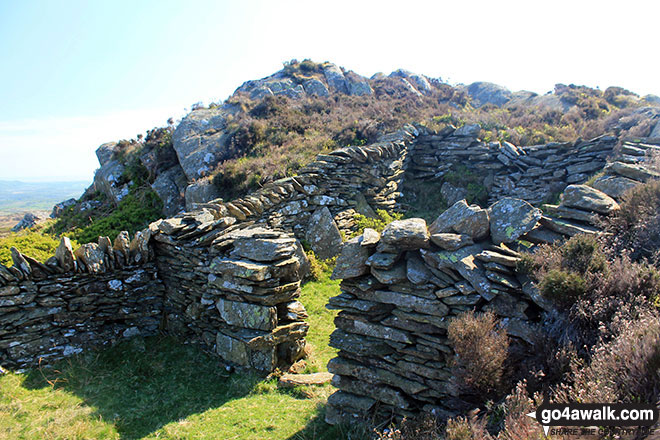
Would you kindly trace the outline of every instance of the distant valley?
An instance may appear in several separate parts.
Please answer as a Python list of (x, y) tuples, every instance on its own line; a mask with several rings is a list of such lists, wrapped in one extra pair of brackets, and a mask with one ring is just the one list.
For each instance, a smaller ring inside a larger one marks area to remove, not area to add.
[(10, 181), (0, 180), (0, 215), (4, 216), (28, 212), (41, 211), (50, 211), (54, 204), (70, 198), (79, 198), (89, 184), (89, 181), (55, 182), (32, 182)]

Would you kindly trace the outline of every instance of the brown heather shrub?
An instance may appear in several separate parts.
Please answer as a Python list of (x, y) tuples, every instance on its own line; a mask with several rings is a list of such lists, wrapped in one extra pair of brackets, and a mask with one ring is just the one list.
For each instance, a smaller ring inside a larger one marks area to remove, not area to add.
[(580, 329), (584, 345), (592, 346), (599, 341), (606, 341), (616, 337), (625, 327), (627, 322), (637, 320), (653, 308), (658, 299), (658, 294), (660, 290), (660, 275), (654, 267), (644, 263), (634, 263), (625, 254), (610, 263), (608, 274), (594, 277), (587, 289), (587, 294), (580, 298), (569, 311), (568, 315), (570, 320)]
[(410, 419), (404, 418), (398, 426), (394, 425), (380, 432), (376, 430), (376, 440), (437, 440), (442, 439), (442, 430), (440, 424), (433, 416), (427, 414)]
[(628, 251), (632, 260), (637, 261), (644, 259), (650, 259), (657, 264), (660, 247), (660, 180), (655, 180), (635, 187), (625, 194), (620, 205), (621, 209), (613, 216), (606, 219), (605, 227), (611, 234), (608, 238), (608, 245), (616, 255)]
[(573, 364), (573, 384), (559, 386), (553, 397), (556, 402), (580, 402), (587, 403), (610, 402), (634, 402), (656, 404), (660, 398), (660, 320), (656, 314), (648, 313), (636, 320), (626, 320), (622, 325), (623, 329), (615, 339), (607, 343), (601, 344), (595, 350), (590, 363), (586, 366), (580, 363)]
[[(654, 267), (643, 262), (633, 262), (625, 251), (616, 256), (609, 250), (605, 250), (603, 245), (594, 236), (578, 235), (563, 244), (540, 246), (535, 253), (524, 255), (518, 267), (518, 271), (526, 273), (536, 282), (540, 292), (552, 301), (568, 319), (557, 328), (553, 328), (551, 332), (556, 340), (561, 340), (565, 343), (572, 342), (575, 347), (591, 347), (600, 341), (611, 339), (619, 333), (620, 322), (639, 318), (640, 314), (652, 308), (657, 301), (660, 290), (660, 275)], [(609, 253), (611, 262), (606, 259)], [(548, 322), (548, 330), (552, 325)]]
[(479, 395), (480, 399), (501, 391), (503, 376), (509, 345), (509, 341), (505, 330), (498, 327), (498, 322), (494, 314), (490, 312), (477, 315), (473, 311), (468, 311), (451, 320), (448, 329), (448, 338), (456, 354), (452, 364), (452, 369), (459, 384), (466, 393)]
[(439, 422), (429, 415), (413, 419), (404, 419), (401, 424), (381, 433), (377, 433), (377, 440), (532, 440), (543, 439), (541, 425), (526, 415), (541, 405), (541, 397), (538, 393), (530, 399), (525, 382), (519, 382), (510, 394), (501, 403), (481, 415), (479, 410), (474, 410), (466, 417), (459, 417), (448, 420), (444, 428), (444, 434)]

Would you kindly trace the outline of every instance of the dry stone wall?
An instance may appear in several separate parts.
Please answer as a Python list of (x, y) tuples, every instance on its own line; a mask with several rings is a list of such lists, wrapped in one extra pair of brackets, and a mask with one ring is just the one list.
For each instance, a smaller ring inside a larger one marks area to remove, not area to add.
[(7, 268), (0, 264), (0, 365), (12, 368), (23, 368), (51, 362), (82, 351), (87, 348), (111, 343), (125, 337), (154, 335), (159, 331), (162, 313), (164, 286), (157, 276), (157, 269), (148, 252), (140, 253), (140, 236), (129, 244), (126, 234), (120, 234), (113, 246), (107, 238), (100, 238), (100, 244), (85, 245), (74, 254), (67, 239), (62, 239), (56, 256), (43, 264), (12, 249), (13, 266)]
[[(355, 231), (355, 213), (375, 217), (375, 210), (405, 210), (402, 197), (404, 177), (409, 187), (422, 186), (434, 181), (442, 182), (444, 176), (458, 165), (481, 177), (491, 204), (503, 197), (519, 197), (537, 206), (554, 198), (568, 185), (584, 182), (604, 166), (608, 157), (614, 154), (618, 139), (612, 136), (603, 136), (591, 140), (520, 147), (507, 142), (482, 142), (478, 137), (480, 129), (478, 125), (467, 125), (457, 129), (450, 126), (437, 132), (418, 126), (406, 125), (401, 130), (382, 137), (378, 142), (364, 147), (349, 147), (336, 150), (326, 155), (319, 155), (315, 161), (300, 170), (297, 176), (278, 180), (247, 196), (228, 202), (219, 199), (195, 204), (197, 208), (207, 208), (242, 221), (252, 221), (294, 232), (297, 238), (307, 240), (315, 252), (323, 258), (337, 255), (341, 245), (341, 234), (350, 235)], [(625, 160), (638, 157), (640, 148), (631, 146), (630, 151), (616, 156)]]
[[(326, 155), (318, 155), (315, 161), (301, 169), (296, 176), (278, 180), (247, 196), (230, 202), (224, 202), (220, 199), (197, 206), (219, 211), (224, 215), (235, 217), (238, 221), (253, 220), (271, 227), (293, 231), (298, 238), (310, 241), (313, 251), (331, 256), (338, 254), (341, 238), (339, 231), (350, 233), (355, 229), (354, 213), (374, 216), (374, 210), (381, 209), (392, 210), (396, 208), (403, 180), (407, 151), (418, 132), (414, 126), (406, 125), (401, 130), (382, 137), (376, 143), (362, 147), (349, 147), (336, 150)], [(317, 246), (314, 240), (322, 241)]]
[[(331, 424), (359, 419), (377, 420), (415, 415), (426, 411), (444, 419), (471, 409), (471, 404), (463, 400), (448, 363), (455, 355), (447, 337), (447, 329), (451, 319), (468, 310), (491, 311), (499, 317), (508, 334), (520, 344), (534, 344), (534, 326), (554, 306), (542, 297), (529, 279), (515, 271), (521, 252), (539, 243), (551, 243), (581, 233), (596, 234), (599, 217), (618, 211), (623, 188), (660, 176), (639, 164), (644, 158), (640, 154), (606, 165), (604, 176), (592, 184), (603, 189), (578, 184), (567, 186), (558, 205), (545, 205), (543, 211), (520, 199), (504, 197), (486, 209), (459, 200), (428, 226), (422, 218), (394, 221), (380, 234), (370, 229), (345, 243), (332, 278), (341, 279), (341, 294), (331, 299), (327, 308), (339, 310), (329, 344), (339, 350), (338, 356), (329, 362), (328, 370), (334, 374), (333, 383), (339, 390), (328, 399), (326, 421)], [(654, 145), (625, 143), (624, 147), (637, 153), (658, 147)]]
[(300, 244), (290, 233), (254, 225), (250, 222), (237, 223), (234, 217), (221, 217), (218, 212), (204, 209), (153, 223), (129, 241), (128, 233), (123, 232), (112, 242), (108, 237), (100, 237), (97, 243), (85, 244), (74, 251), (67, 237), (62, 238), (55, 255), (43, 264), (12, 249), (13, 267), (0, 266), (0, 365), (12, 368), (32, 367), (41, 362), (48, 363), (92, 347), (114, 342), (125, 337), (153, 335), (160, 331), (175, 335), (187, 343), (194, 343), (218, 355), (232, 365), (267, 372), (282, 364), (293, 363), (304, 355), (307, 328), (305, 308), (295, 299), (300, 295), (300, 261), (305, 258)]
[(412, 185), (435, 180), (440, 181), (455, 165), (461, 165), (483, 177), (483, 184), (489, 195), (489, 203), (493, 203), (503, 197), (518, 197), (526, 200), (535, 205), (548, 201), (570, 184), (583, 183), (592, 175), (603, 168), (607, 158), (613, 154), (618, 141), (615, 136), (603, 136), (587, 141), (580, 140), (570, 143), (550, 143), (541, 145), (518, 147), (508, 142), (482, 142), (478, 137), (480, 129), (478, 125), (467, 125), (457, 129), (449, 127), (438, 132), (426, 132), (419, 135), (409, 153), (410, 161), (407, 178), (412, 180)]
[(291, 234), (246, 222), (237, 223), (234, 217), (217, 217), (208, 209), (152, 223), (159, 273), (166, 287), (164, 302), (164, 314), (167, 330), (185, 341), (196, 343), (206, 350), (214, 352), (232, 364), (268, 372), (281, 364), (290, 364), (304, 356), (305, 338), (309, 325), (303, 320), (307, 317), (304, 307), (297, 299), (300, 294), (300, 244)]

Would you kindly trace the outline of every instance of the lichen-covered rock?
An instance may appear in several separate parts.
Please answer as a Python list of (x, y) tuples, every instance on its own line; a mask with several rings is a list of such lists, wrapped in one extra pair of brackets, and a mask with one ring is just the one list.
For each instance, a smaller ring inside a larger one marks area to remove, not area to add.
[(181, 167), (177, 165), (159, 174), (151, 185), (152, 189), (158, 194), (163, 203), (163, 214), (166, 216), (172, 216), (184, 209), (184, 193), (187, 183), (186, 178)]
[(132, 260), (136, 263), (142, 263), (148, 261), (150, 257), (150, 249), (149, 244), (151, 237), (152, 233), (149, 228), (144, 228), (146, 229), (136, 232), (135, 236), (131, 242), (130, 241), (129, 250), (130, 250), (129, 254)]
[(94, 178), (94, 189), (106, 195), (114, 204), (118, 204), (124, 197), (128, 195), (128, 184), (121, 184), (121, 178), (124, 172), (125, 166), (115, 159), (112, 159), (99, 168), (96, 172)]
[(229, 158), (230, 154), (227, 144), (229, 136), (225, 131), (226, 125), (226, 117), (231, 111), (229, 107), (224, 107), (213, 109), (199, 109), (193, 111), (185, 117), (177, 127), (173, 135), (173, 146), (177, 154), (179, 161), (188, 181), (193, 181), (208, 174), (219, 161)]
[(594, 211), (603, 214), (609, 214), (616, 210), (620, 209), (618, 203), (612, 198), (606, 194), (594, 188), (584, 185), (569, 185), (565, 190), (562, 196), (562, 200), (560, 205), (576, 208), (588, 211)]
[(302, 374), (285, 374), (280, 377), (277, 384), (286, 388), (292, 388), (300, 386), (322, 385), (328, 383), (332, 380), (333, 374), (326, 372), (318, 372), (320, 373)]
[(21, 270), (24, 274), (29, 276), (32, 272), (31, 266), (20, 252), (15, 247), (11, 247), (10, 251), (12, 260), (15, 267)]
[(512, 198), (505, 198), (493, 204), (489, 209), (490, 217), (490, 229), (492, 241), (497, 244), (502, 243), (510, 243), (515, 241), (522, 235), (532, 230), (542, 216), (541, 210), (532, 206), (524, 200)]
[(429, 269), (425, 265), (423, 260), (417, 255), (412, 252), (407, 259), (406, 266), (406, 276), (409, 281), (414, 284), (424, 284), (430, 280), (433, 275)]
[(656, 172), (637, 164), (629, 164), (617, 161), (609, 164), (605, 167), (605, 171), (610, 174), (618, 174), (618, 175), (642, 182), (645, 182), (650, 179), (656, 179), (660, 178), (660, 173)]
[(439, 216), (429, 227), (431, 235), (439, 233), (450, 232), (469, 235), (473, 240), (477, 241), (483, 239), (488, 236), (489, 228), (489, 216), (488, 211), (476, 205), (468, 205), (465, 200), (460, 200), (453, 205)]
[(512, 97), (512, 92), (504, 87), (493, 83), (485, 82), (474, 82), (467, 87), (467, 91), (476, 105), (481, 106), (487, 104), (492, 104), (497, 106), (501, 106), (507, 103)]
[(268, 331), (274, 329), (277, 325), (277, 308), (235, 301), (219, 298), (216, 303), (216, 307), (220, 313), (220, 317), (228, 324), (233, 326)]
[(432, 234), (430, 237), (431, 242), (442, 249), (451, 251), (459, 249), (465, 246), (471, 245), (474, 243), (471, 236), (464, 234), (442, 233), (438, 233), (436, 234)]
[(54, 205), (52, 211), (50, 215), (51, 218), (57, 218), (61, 216), (65, 209), (76, 204), (76, 200), (75, 198), (71, 198)]
[(348, 81), (348, 90), (350, 95), (360, 96), (373, 94), (373, 90), (369, 84), (366, 78), (362, 77), (358, 75), (353, 72), (349, 72), (345, 75)]
[(342, 244), (342, 237), (332, 215), (327, 207), (325, 206), (316, 210), (312, 215), (308, 224), (306, 232), (306, 238), (315, 254), (321, 259), (326, 259), (335, 257), (340, 253)]
[(406, 264), (401, 263), (389, 269), (378, 269), (374, 267), (371, 268), (371, 274), (381, 283), (386, 285), (399, 283), (404, 281), (407, 279), (407, 275)]
[(93, 273), (101, 273), (107, 270), (106, 258), (105, 254), (99, 246), (95, 243), (88, 243), (83, 245), (74, 252), (75, 257), (84, 264), (88, 272)]
[(430, 236), (425, 220), (418, 218), (410, 218), (412, 219), (396, 220), (387, 225), (382, 232), (378, 250), (388, 252), (397, 252), (412, 249), (428, 248)]
[(348, 82), (340, 68), (334, 64), (330, 63), (323, 64), (323, 73), (328, 84), (330, 88), (340, 93), (349, 94)]
[(127, 262), (129, 256), (130, 248), (130, 234), (126, 231), (121, 231), (114, 240), (113, 245), (113, 249), (121, 254)]
[(234, 242), (234, 248), (231, 255), (239, 257), (246, 258), (259, 262), (271, 262), (290, 257), (295, 253), (296, 249), (295, 245), (296, 239), (287, 237), (281, 238), (263, 238), (241, 237)]
[(241, 260), (231, 259), (224, 257), (217, 257), (211, 261), (210, 268), (213, 273), (228, 277), (236, 277), (254, 281), (264, 281), (273, 277), (272, 276), (269, 265), (255, 262)]
[(211, 180), (203, 179), (192, 183), (185, 188), (185, 208), (189, 211), (195, 209), (197, 204), (205, 203), (219, 198), (220, 194), (218, 189)]
[(39, 217), (31, 213), (26, 213), (22, 219), (14, 226), (11, 229), (12, 232), (17, 232), (26, 229), (28, 229), (35, 226), (40, 219)]
[(115, 153), (118, 149), (118, 145), (117, 142), (108, 142), (110, 143), (105, 143), (98, 147), (95, 153), (98, 159), (100, 166), (102, 167), (108, 163), (113, 159)]
[(467, 189), (455, 186), (448, 182), (444, 182), (442, 186), (440, 191), (443, 198), (449, 206), (454, 205), (455, 203), (465, 199), (467, 197), (468, 193)]
[(306, 93), (309, 95), (323, 97), (328, 97), (329, 93), (328, 88), (319, 80), (315, 78), (312, 78), (307, 80), (302, 84)]
[(397, 69), (388, 76), (393, 77), (397, 77), (404, 78), (421, 94), (426, 95), (431, 94), (432, 88), (428, 80), (425, 76), (414, 73), (407, 70), (401, 69)]

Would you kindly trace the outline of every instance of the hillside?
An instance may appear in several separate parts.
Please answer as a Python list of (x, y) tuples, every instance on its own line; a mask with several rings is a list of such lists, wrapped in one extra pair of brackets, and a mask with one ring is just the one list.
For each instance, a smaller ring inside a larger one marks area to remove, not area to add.
[[(660, 390), (660, 110), (657, 97), (641, 97), (615, 86), (602, 91), (582, 86), (558, 85), (547, 95), (510, 91), (491, 83), (455, 85), (402, 70), (366, 78), (334, 64), (291, 61), (270, 77), (244, 83), (225, 102), (196, 108), (180, 122), (147, 131), (147, 137), (106, 143), (95, 150), (100, 164), (92, 186), (73, 204), (60, 206), (55, 222), (0, 239), (0, 365), (0, 384), (10, 392), (0, 400), (0, 434), (27, 438), (53, 431), (53, 438), (340, 438), (418, 440), (540, 439), (543, 426), (525, 415), (544, 403), (637, 403), (657, 413)], [(635, 438), (646, 438), (651, 428), (635, 431)]]
[[(660, 137), (660, 129), (653, 133), (660, 114), (660, 100), (653, 96), (642, 97), (615, 86), (603, 91), (582, 86), (558, 84), (553, 91), (543, 95), (523, 91), (513, 92), (494, 84), (481, 82), (468, 85), (450, 85), (441, 80), (403, 70), (367, 78), (328, 62), (292, 61), (270, 77), (245, 82), (225, 101), (205, 107), (198, 105), (177, 125), (171, 120), (166, 127), (150, 130), (145, 138), (110, 142), (99, 147), (97, 154), (101, 168), (97, 171), (94, 184), (53, 230), (57, 233), (88, 227), (98, 219), (104, 219), (117, 206), (122, 213), (116, 215), (126, 218), (128, 213), (139, 219), (126, 227), (132, 232), (162, 214), (168, 216), (215, 198), (229, 200), (241, 196), (279, 178), (294, 175), (317, 155), (348, 145), (364, 145), (410, 121), (434, 129), (448, 125), (479, 124), (479, 137), (486, 141), (507, 141), (518, 146), (589, 139), (606, 133), (621, 137)], [(94, 229), (94, 233), (77, 232), (77, 238), (87, 242), (104, 229), (117, 233), (118, 227), (107, 224)], [(104, 220), (117, 225), (122, 221)]]

